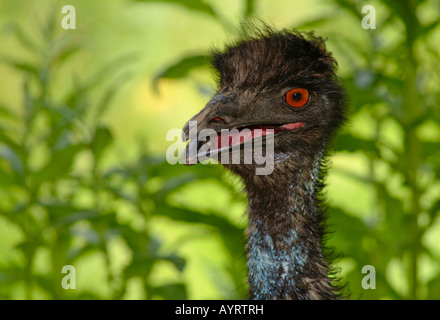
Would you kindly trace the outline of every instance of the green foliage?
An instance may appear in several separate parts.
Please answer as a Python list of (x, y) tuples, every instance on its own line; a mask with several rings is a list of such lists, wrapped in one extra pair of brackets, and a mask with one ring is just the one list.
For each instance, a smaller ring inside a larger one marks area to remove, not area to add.
[(189, 56), (179, 60), (179, 61), (166, 67), (163, 72), (158, 74), (153, 81), (153, 85), (157, 91), (157, 81), (162, 78), (173, 79), (180, 79), (188, 75), (192, 71), (197, 68), (208, 68), (208, 60), (206, 56), (202, 55), (192, 55), (194, 56)]
[[(344, 79), (349, 92), (352, 109), (352, 118), (359, 114), (366, 115), (373, 119), (372, 135), (366, 139), (355, 138), (356, 128), (349, 129), (350, 138), (342, 134), (336, 143), (340, 151), (362, 152), (369, 161), (369, 174), (364, 178), (374, 190), (376, 199), (374, 221), (364, 222), (364, 230), (357, 230), (358, 243), (369, 243), (370, 245), (359, 252), (352, 250), (344, 251), (344, 256), (353, 257), (359, 265), (370, 264), (376, 267), (376, 274), (383, 275), (379, 278), (381, 291), (367, 291), (351, 286), (354, 297), (386, 297), (397, 299), (433, 298), (432, 284), (438, 282), (440, 274), (438, 272), (426, 283), (421, 281), (422, 257), (428, 255), (438, 271), (439, 258), (433, 250), (424, 245), (424, 237), (438, 221), (439, 208), (433, 208), (433, 203), (438, 201), (439, 176), (440, 170), (438, 159), (440, 152), (438, 147), (439, 139), (434, 142), (428, 142), (419, 129), (433, 121), (437, 124), (436, 130), (438, 135), (438, 124), (440, 119), (436, 111), (437, 107), (430, 96), (439, 94), (439, 90), (431, 85), (438, 77), (438, 55), (429, 40), (429, 33), (435, 29), (438, 21), (425, 23), (415, 14), (424, 1), (381, 1), (389, 10), (388, 16), (394, 15), (390, 23), (389, 29), (400, 23), (404, 26), (404, 32), (394, 44), (386, 44), (385, 30), (369, 32), (370, 38), (365, 46), (369, 51), (353, 49), (361, 55), (367, 66), (357, 65), (352, 70), (353, 76)], [(385, 277), (392, 261), (400, 261), (405, 270), (407, 292), (398, 292), (392, 288), (389, 278)], [(342, 4), (353, 14), (361, 12), (361, 7), (352, 1), (336, 1)], [(358, 282), (358, 269), (355, 269), (345, 277), (348, 282)], [(386, 136), (393, 126), (396, 141), (390, 141)], [(432, 70), (427, 70), (424, 61), (437, 61)], [(435, 189), (435, 194), (429, 202), (423, 199)], [(347, 232), (350, 228), (336, 229), (335, 234)], [(332, 243), (337, 247), (342, 244), (336, 238)], [(401, 181), (397, 186), (390, 182), (396, 179)], [(385, 174), (379, 172), (379, 168), (387, 168)], [(420, 77), (427, 80), (423, 83), (419, 82)]]
[[(58, 101), (50, 94), (53, 83), (52, 75), (82, 48), (80, 44), (65, 36), (56, 35), (56, 28), (48, 28), (43, 37), (46, 42), (36, 45), (17, 25), (14, 35), (27, 50), (38, 54), (39, 64), (4, 57), (3, 63), (23, 73), (23, 109), (15, 113), (11, 107), (0, 103), (0, 181), (2, 188), (2, 198), (0, 202), (0, 223), (10, 222), (20, 236), (15, 248), (24, 259), (18, 259), (14, 266), (0, 264), (0, 298), (7, 299), (15, 297), (13, 288), (22, 287), (25, 293), (22, 298), (79, 299), (101, 298), (110, 299), (124, 298), (128, 281), (139, 278), (145, 298), (187, 299), (187, 285), (180, 280), (159, 284), (151, 282), (156, 264), (169, 263), (177, 274), (181, 274), (185, 268), (186, 262), (175, 250), (163, 250), (161, 241), (152, 231), (150, 222), (153, 216), (163, 216), (181, 221), (196, 222), (218, 228), (221, 234), (229, 234), (225, 242), (231, 248), (230, 239), (239, 242), (243, 231), (216, 213), (206, 215), (190, 209), (170, 205), (167, 199), (168, 195), (195, 179), (220, 178), (221, 171), (194, 168), (193, 170), (178, 166), (171, 168), (162, 158), (140, 151), (136, 160), (130, 163), (118, 163), (107, 168), (103, 163), (112, 146), (114, 135), (111, 128), (100, 120), (122, 79), (115, 79), (94, 103), (90, 98), (96, 85), (112, 74), (117, 74), (117, 68), (127, 59), (119, 58), (88, 79), (75, 81), (75, 86)], [(65, 290), (61, 289), (62, 269), (64, 265), (78, 265), (78, 261), (89, 255), (99, 255), (104, 257), (105, 267), (98, 272), (106, 275), (107, 286), (112, 289), (103, 295), (83, 290)], [(115, 239), (122, 240), (131, 257), (122, 269), (115, 271), (112, 266), (117, 258), (109, 252)], [(35, 270), (37, 255), (45, 250), (49, 252), (48, 267), (42, 274)], [(75, 168), (84, 156), (89, 159), (88, 165), (81, 169)], [(131, 221), (117, 211), (122, 206), (136, 222)], [(243, 255), (242, 251), (235, 248), (232, 252)], [(151, 187), (159, 181), (159, 187)]]
[(202, 0), (189, 0), (185, 1), (177, 0), (136, 0), (134, 1), (141, 2), (153, 2), (157, 3), (161, 2), (166, 3), (177, 4), (181, 6), (185, 7), (190, 10), (195, 12), (199, 12), (210, 15), (211, 16), (215, 18), (217, 17), (215, 12), (211, 5)]
[[(146, 152), (143, 146), (136, 149), (133, 160), (107, 160), (120, 151), (115, 148), (116, 132), (103, 119), (119, 88), (131, 75), (120, 71), (123, 66), (130, 63), (132, 55), (121, 56), (89, 77), (68, 75), (74, 82), (60, 97), (54, 91), (58, 71), (65, 69), (85, 47), (81, 40), (57, 31), (55, 16), (38, 30), (39, 37), (30, 36), (17, 23), (8, 30), (31, 58), (25, 60), (22, 55), (1, 57), (1, 63), (21, 73), (21, 109), (17, 110), (0, 101), (0, 225), (10, 236), (15, 251), (0, 259), (0, 298), (97, 299), (123, 299), (132, 297), (133, 286), (137, 284), (140, 292), (136, 297), (151, 299), (185, 299), (191, 297), (191, 284), (201, 280), (187, 274), (190, 262), (184, 248), (193, 238), (202, 243), (205, 234), (213, 235), (224, 252), (208, 252), (213, 256), (223, 255), (222, 265), (210, 270), (223, 299), (246, 298), (243, 225), (231, 218), (224, 208), (201, 208), (189, 200), (184, 204), (174, 199), (196, 183), (215, 184), (228, 195), (226, 209), (239, 204), (245, 209), (245, 200), (219, 166), (173, 166), (166, 163), (163, 156)], [(376, 30), (365, 30), (362, 41), (333, 26), (339, 22), (332, 13), (294, 25), (301, 30), (315, 29), (326, 36), (343, 70), (342, 78), (350, 100), (349, 123), (334, 143), (334, 158), (357, 159), (364, 165), (362, 171), (350, 166), (336, 166), (330, 170), (330, 182), (337, 178), (345, 182), (342, 189), (329, 183), (330, 195), (344, 194), (356, 185), (373, 196), (373, 202), (361, 213), (345, 205), (357, 202), (357, 196), (342, 203), (330, 198), (329, 218), (330, 244), (341, 257), (336, 263), (341, 269), (342, 282), (353, 299), (438, 299), (440, 283), (438, 239), (440, 203), (440, 113), (437, 104), (440, 100), (439, 81), (439, 48), (432, 39), (440, 31), (438, 19), (423, 21), (417, 13), (423, 9), (440, 10), (430, 1), (382, 1), (374, 2), (379, 8)], [(192, 76), (192, 70), (207, 70), (206, 51), (174, 58), (151, 79), (155, 87), (162, 78), (178, 80)], [(62, 267), (66, 265), (86, 265), (92, 259), (99, 260), (90, 272), (101, 279), (99, 288), (65, 290), (61, 288)], [(179, 5), (189, 12), (212, 18), (212, 23), (228, 29), (233, 24), (220, 15), (218, 8), (206, 1), (138, 1), (140, 5)], [(351, 17), (360, 28), (362, 3), (348, 0), (334, 0), (334, 10)], [(161, 221), (170, 229), (176, 226), (192, 230), (170, 244), (156, 227)], [(363, 265), (373, 265), (376, 269), (376, 290), (364, 290), (361, 286)], [(243, 0), (242, 20), (252, 19), (258, 12), (259, 1)], [(224, 273), (230, 279), (231, 288), (224, 289), (221, 284)], [(167, 280), (157, 281), (160, 270), (167, 270)]]

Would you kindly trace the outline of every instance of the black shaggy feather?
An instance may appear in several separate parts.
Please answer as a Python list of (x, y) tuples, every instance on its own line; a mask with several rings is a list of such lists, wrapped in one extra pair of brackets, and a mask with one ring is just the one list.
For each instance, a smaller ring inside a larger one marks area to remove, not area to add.
[[(198, 122), (198, 131), (208, 127), (218, 132), (222, 129), (242, 128), (257, 124), (266, 125), (278, 125), (301, 122), (305, 125), (299, 129), (275, 134), (274, 147), (274, 171), (268, 175), (255, 175), (255, 169), (260, 166), (254, 162), (250, 164), (225, 164), (227, 168), (241, 176), (245, 184), (249, 202), (249, 225), (247, 231), (248, 242), (249, 294), (252, 299), (338, 299), (339, 290), (330, 274), (327, 252), (324, 248), (325, 208), (321, 191), (324, 187), (325, 161), (327, 147), (335, 132), (344, 121), (345, 102), (343, 89), (335, 73), (337, 64), (331, 53), (327, 51), (324, 40), (311, 33), (302, 33), (295, 31), (275, 31), (268, 27), (247, 31), (243, 40), (228, 46), (225, 50), (213, 52), (211, 61), (219, 76), (219, 90), (204, 109), (191, 119)], [(305, 88), (310, 94), (309, 100), (303, 108), (293, 108), (286, 103), (286, 93), (294, 88)]]

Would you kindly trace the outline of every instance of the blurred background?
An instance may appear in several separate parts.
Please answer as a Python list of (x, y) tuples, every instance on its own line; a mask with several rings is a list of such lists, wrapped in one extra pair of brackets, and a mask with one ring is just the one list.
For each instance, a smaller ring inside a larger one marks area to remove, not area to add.
[[(214, 78), (205, 58), (211, 47), (220, 47), (237, 36), (240, 23), (258, 17), (279, 28), (313, 31), (327, 39), (327, 45), (339, 62), (339, 72), (350, 97), (349, 123), (335, 141), (328, 178), (330, 245), (340, 257), (334, 262), (350, 299), (440, 299), (440, 72), (440, 3), (436, 0), (374, 0), (370, 1), (338, 0), (187, 0), (92, 0), (0, 0), (0, 299), (245, 299), (247, 290), (244, 229), (247, 222), (245, 211), (247, 204), (240, 180), (215, 165), (170, 165), (165, 160), (166, 149), (173, 143), (164, 139), (170, 129), (181, 128), (188, 119), (203, 107), (215, 90)], [(76, 30), (64, 30), (61, 25), (64, 5), (72, 5), (76, 10)], [(376, 269), (376, 289), (362, 290), (362, 268), (370, 264)], [(376, 12), (376, 29), (362, 29), (362, 6), (373, 5)], [(76, 289), (62, 289), (64, 265), (73, 265), (76, 271)]]

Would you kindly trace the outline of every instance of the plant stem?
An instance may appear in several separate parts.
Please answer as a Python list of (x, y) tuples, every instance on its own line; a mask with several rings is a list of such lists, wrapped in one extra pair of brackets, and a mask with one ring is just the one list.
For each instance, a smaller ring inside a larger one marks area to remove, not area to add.
[[(419, 283), (418, 276), (418, 258), (420, 251), (421, 231), (418, 224), (418, 219), (420, 211), (420, 200), (421, 192), (417, 182), (418, 171), (421, 164), (420, 156), (421, 152), (420, 142), (417, 136), (416, 127), (414, 121), (421, 113), (422, 106), (419, 102), (418, 95), (416, 91), (416, 80), (418, 63), (414, 54), (414, 39), (408, 36), (407, 43), (407, 61), (405, 77), (405, 89), (403, 97), (403, 108), (405, 115), (405, 129), (406, 133), (405, 140), (406, 159), (405, 174), (408, 184), (411, 190), (411, 200), (408, 213), (409, 217), (411, 234), (409, 236), (410, 241), (408, 271), (408, 299), (417, 299)], [(407, 30), (407, 35), (413, 33)], [(407, 29), (412, 28), (408, 24)]]

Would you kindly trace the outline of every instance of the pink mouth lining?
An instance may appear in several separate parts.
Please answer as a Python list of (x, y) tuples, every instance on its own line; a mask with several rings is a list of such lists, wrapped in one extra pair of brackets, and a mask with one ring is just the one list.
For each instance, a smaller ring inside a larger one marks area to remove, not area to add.
[(219, 132), (217, 136), (217, 145), (219, 149), (232, 146), (243, 143), (246, 141), (250, 140), (267, 135), (278, 133), (278, 132), (295, 130), (304, 126), (304, 122), (297, 122), (293, 123), (289, 123), (278, 127), (273, 127), (271, 128), (260, 125), (240, 128), (229, 130), (222, 130), (222, 132)]

